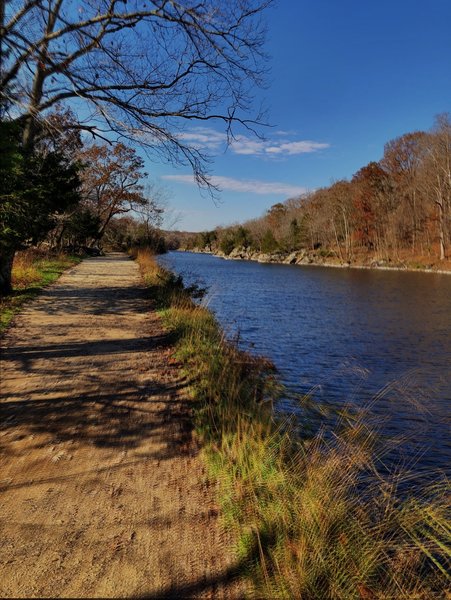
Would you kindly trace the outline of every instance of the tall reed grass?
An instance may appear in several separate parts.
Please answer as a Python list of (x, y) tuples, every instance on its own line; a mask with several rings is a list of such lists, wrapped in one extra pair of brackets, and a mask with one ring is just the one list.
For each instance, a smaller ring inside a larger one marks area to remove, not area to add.
[(449, 522), (449, 486), (442, 483), (402, 502), (396, 495), (397, 478), (379, 474), (376, 467), (378, 447), (376, 437), (363, 418), (343, 419), (334, 430), (304, 437), (300, 428), (288, 419), (284, 421), (275, 417), (271, 407), (281, 388), (269, 363), (244, 354), (227, 341), (211, 312), (193, 302), (179, 277), (159, 267), (148, 252), (140, 250), (136, 255), (146, 281), (167, 325), (177, 337), (177, 354), (191, 380), (197, 431), (203, 442), (204, 452), (211, 474), (219, 481), (222, 509), (226, 523), (236, 531), (238, 553), (254, 583), (256, 596), (265, 598), (336, 599), (417, 599), (449, 597), (451, 530)]

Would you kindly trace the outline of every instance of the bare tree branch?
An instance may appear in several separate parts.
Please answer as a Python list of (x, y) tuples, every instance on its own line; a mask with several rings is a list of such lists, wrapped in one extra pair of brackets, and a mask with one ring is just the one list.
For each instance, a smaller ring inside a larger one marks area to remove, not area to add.
[[(190, 164), (198, 181), (203, 184), (209, 183), (205, 174), (206, 158), (197, 149), (186, 144), (179, 135), (190, 121), (218, 121), (225, 125), (229, 139), (233, 137), (233, 126), (238, 125), (256, 132), (263, 119), (261, 114), (251, 115), (254, 88), (264, 83), (266, 57), (262, 50), (265, 32), (261, 20), (262, 13), (272, 0), (229, 0), (226, 4), (215, 0), (127, 0), (12, 0), (5, 5), (2, 30), (2, 60), (0, 82), (3, 111), (9, 103), (9, 116), (24, 121), (24, 144), (33, 144), (35, 119), (42, 120), (57, 104), (66, 103), (77, 113), (80, 128), (93, 133), (103, 130), (104, 138), (132, 140), (176, 163)], [(92, 116), (91, 122), (84, 122), (87, 109)]]

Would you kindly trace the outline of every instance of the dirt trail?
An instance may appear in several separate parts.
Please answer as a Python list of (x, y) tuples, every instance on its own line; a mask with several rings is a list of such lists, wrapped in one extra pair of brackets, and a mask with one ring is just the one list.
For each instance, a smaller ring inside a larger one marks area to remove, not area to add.
[(0, 405), (0, 597), (125, 597), (168, 598), (235, 598), (242, 595), (243, 588), (232, 580), (238, 566), (233, 563), (226, 536), (219, 525), (212, 486), (208, 482), (191, 436), (186, 384), (176, 367), (167, 364), (171, 349), (158, 317), (150, 310), (145, 290), (141, 285), (136, 264), (121, 254), (89, 259), (65, 274), (24, 311), (3, 340)]

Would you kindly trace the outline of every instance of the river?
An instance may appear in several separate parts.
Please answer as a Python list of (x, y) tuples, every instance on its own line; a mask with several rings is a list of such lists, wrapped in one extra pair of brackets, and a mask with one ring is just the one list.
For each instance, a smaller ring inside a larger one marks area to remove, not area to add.
[[(214, 312), (229, 338), (238, 339), (241, 348), (272, 359), (284, 384), (302, 394), (311, 392), (314, 398), (328, 403), (367, 406), (371, 401), (371, 409), (380, 421), (380, 436), (403, 441), (389, 455), (390, 467), (408, 469), (416, 482), (435, 480), (444, 474), (450, 477), (451, 453), (450, 424), (451, 385), (451, 276), (442, 274), (265, 264), (247, 261), (232, 261), (205, 254), (172, 252), (159, 258), (162, 264), (183, 275), (186, 284), (196, 283), (209, 288), (204, 302)], [(298, 407), (291, 400), (279, 403), (278, 410), (296, 412)]]

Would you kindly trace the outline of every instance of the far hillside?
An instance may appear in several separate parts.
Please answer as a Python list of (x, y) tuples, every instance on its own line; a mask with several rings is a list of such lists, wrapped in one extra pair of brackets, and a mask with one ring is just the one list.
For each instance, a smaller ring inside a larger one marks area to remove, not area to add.
[[(429, 132), (417, 131), (407, 134), (386, 143), (382, 160), (365, 165), (349, 180), (344, 179), (296, 198), (275, 204), (261, 217), (236, 225), (178, 238), (183, 249), (195, 249), (213, 252), (236, 258), (263, 258), (279, 260), (300, 252), (307, 254), (309, 262), (325, 261), (346, 264), (385, 264), (409, 267), (451, 267), (451, 114), (438, 115), (432, 128)], [(298, 256), (293, 255), (290, 262), (297, 262)]]

